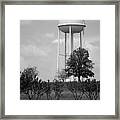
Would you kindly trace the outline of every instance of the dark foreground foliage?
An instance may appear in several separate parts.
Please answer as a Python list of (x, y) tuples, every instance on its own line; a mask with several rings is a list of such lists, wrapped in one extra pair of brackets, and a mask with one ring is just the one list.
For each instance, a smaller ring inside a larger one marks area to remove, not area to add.
[(86, 81), (78, 82), (79, 81), (66, 82), (62, 81), (54, 80), (54, 82), (50, 82), (49, 79), (47, 82), (42, 80), (38, 78), (36, 68), (28, 68), (21, 73), (20, 82), (20, 99), (23, 100), (99, 100), (100, 98), (100, 82), (95, 80), (90, 81), (90, 79), (84, 80)]
[(95, 100), (100, 99), (100, 81), (92, 80), (91, 82), (89, 78), (88, 80), (81, 82), (73, 81), (75, 82), (69, 82), (67, 83), (67, 87), (71, 92), (72, 93), (75, 100), (84, 100), (82, 99)]

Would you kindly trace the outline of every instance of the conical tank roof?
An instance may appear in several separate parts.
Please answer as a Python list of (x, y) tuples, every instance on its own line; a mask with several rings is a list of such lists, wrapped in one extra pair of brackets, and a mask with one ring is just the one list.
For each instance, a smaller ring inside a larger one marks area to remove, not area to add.
[(65, 24), (69, 23), (67, 24), (72, 23), (78, 23), (79, 24), (84, 22), (81, 20), (59, 20), (59, 24), (63, 24), (67, 23)]
[(61, 31), (65, 33), (69, 33), (69, 27), (70, 25), (72, 29), (72, 33), (78, 33), (80, 32), (85, 28), (83, 27), (87, 27), (86, 26), (83, 20), (60, 20), (58, 26), (60, 30)]

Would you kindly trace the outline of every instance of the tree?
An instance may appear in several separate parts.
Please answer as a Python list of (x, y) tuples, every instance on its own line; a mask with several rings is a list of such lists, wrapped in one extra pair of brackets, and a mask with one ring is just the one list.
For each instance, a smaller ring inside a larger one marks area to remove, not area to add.
[(39, 82), (38, 77), (38, 72), (36, 68), (37, 67), (29, 67), (25, 69), (24, 68), (23, 72), (20, 72), (20, 92), (26, 92), (28, 95), (29, 99), (31, 99), (31, 96), (34, 91), (34, 94), (36, 90), (37, 92), (38, 84), (38, 80)]
[(63, 91), (64, 91), (64, 83), (60, 81), (56, 80), (53, 81), (55, 81), (54, 84), (53, 89), (55, 93), (55, 99), (58, 100), (59, 100), (61, 96)]
[(74, 77), (78, 77), (78, 81), (80, 82), (80, 78), (82, 77), (83, 78), (93, 77), (94, 75), (93, 71), (92, 73), (93, 64), (92, 60), (89, 59), (89, 55), (88, 50), (87, 50), (83, 48), (80, 47), (78, 48), (72, 52), (70, 56), (67, 61), (66, 73), (68, 77), (72, 76), (73, 75)]

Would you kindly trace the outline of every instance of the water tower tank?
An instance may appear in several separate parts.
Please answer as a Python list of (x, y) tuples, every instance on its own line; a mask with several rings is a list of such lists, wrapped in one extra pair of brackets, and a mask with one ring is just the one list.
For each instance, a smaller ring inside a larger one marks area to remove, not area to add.
[(71, 26), (71, 32), (74, 33), (79, 33), (85, 28), (83, 27), (87, 27), (86, 26), (83, 20), (60, 20), (58, 26), (60, 30), (61, 31), (65, 33), (69, 33), (69, 26)]

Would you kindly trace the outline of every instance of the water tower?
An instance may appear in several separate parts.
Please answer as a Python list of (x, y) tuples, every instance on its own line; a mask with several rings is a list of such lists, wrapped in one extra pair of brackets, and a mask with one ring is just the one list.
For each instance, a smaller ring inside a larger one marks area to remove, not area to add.
[[(79, 47), (82, 47), (82, 32), (84, 35), (84, 28), (86, 27), (85, 22), (84, 20), (61, 20), (60, 22), (59, 20), (58, 29), (58, 46), (57, 61), (57, 71), (59, 74), (59, 63), (60, 59), (59, 59), (61, 54), (60, 53), (60, 35), (62, 34), (60, 34), (61, 32), (64, 36), (64, 49), (65, 49), (64, 53), (63, 57), (64, 55), (65, 67), (66, 69), (66, 62), (67, 56), (71, 55), (66, 53), (67, 49), (67, 46), (71, 47), (70, 48), (69, 53), (71, 53), (74, 49), (74, 38), (76, 34), (75, 33), (79, 34)], [(66, 44), (71, 43), (68, 45)]]

